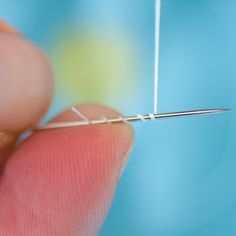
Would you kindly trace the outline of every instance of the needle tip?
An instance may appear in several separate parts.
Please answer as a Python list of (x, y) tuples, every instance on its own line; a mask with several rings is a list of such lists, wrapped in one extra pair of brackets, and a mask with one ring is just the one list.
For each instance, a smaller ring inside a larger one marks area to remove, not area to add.
[(216, 112), (228, 112), (232, 110), (227, 108), (225, 109), (217, 109)]

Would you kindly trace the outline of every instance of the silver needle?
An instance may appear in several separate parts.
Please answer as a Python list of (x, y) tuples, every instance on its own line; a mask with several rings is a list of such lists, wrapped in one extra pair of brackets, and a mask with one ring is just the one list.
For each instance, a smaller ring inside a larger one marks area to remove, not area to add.
[(194, 116), (212, 114), (226, 112), (231, 110), (227, 109), (208, 109), (206, 110), (195, 110), (189, 111), (175, 112), (158, 114), (138, 115), (131, 116), (125, 117), (119, 117), (103, 119), (87, 120), (89, 121), (85, 120), (66, 122), (61, 122), (49, 123), (44, 126), (36, 128), (35, 130), (43, 130), (54, 129), (70, 127), (81, 126), (91, 125), (104, 124), (118, 123), (125, 122), (130, 122), (141, 121), (158, 119), (171, 118), (177, 117)]

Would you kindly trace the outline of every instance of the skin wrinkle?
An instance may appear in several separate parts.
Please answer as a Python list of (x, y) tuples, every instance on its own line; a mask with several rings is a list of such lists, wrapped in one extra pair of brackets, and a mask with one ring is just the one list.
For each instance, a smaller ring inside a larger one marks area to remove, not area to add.
[[(46, 226), (49, 230), (50, 228), (50, 222), (44, 221), (46, 220), (41, 217), (43, 216), (40, 216), (39, 212), (33, 210), (31, 207), (24, 203), (24, 201), (20, 200), (18, 191), (13, 195), (10, 196), (12, 197), (11, 199), (7, 198), (7, 201), (13, 204), (14, 208), (13, 207), (13, 212), (20, 217), (20, 215), (25, 216), (26, 221), (25, 219), (26, 225), (27, 225), (28, 220), (27, 220), (29, 217), (31, 222), (32, 218), (33, 217), (35, 224), (42, 223), (43, 226), (44, 224), (44, 229)], [(8, 192), (15, 193), (11, 191), (14, 190), (14, 187), (8, 185), (8, 186), (5, 185), (3, 190), (6, 194)], [(23, 198), (28, 197), (28, 199), (30, 198), (30, 194), (25, 194)], [(18, 228), (22, 228), (23, 225), (24, 226), (24, 223), (23, 224), (20, 224)], [(14, 224), (17, 225), (18, 223), (18, 222), (16, 219)], [(25, 202), (28, 203), (28, 201), (26, 198)], [(16, 214), (16, 212), (18, 212), (21, 214)], [(2, 222), (2, 218), (0, 221)], [(12, 184), (13, 186), (15, 185), (13, 184)], [(17, 208), (19, 207), (20, 209)]]
[[(21, 207), (22, 208), (22, 206), (18, 200), (19, 204)], [(35, 215), (38, 211), (34, 212)], [(31, 211), (32, 214), (32, 211)], [(19, 199), (18, 199), (19, 200)], [(28, 209), (29, 210), (29, 209)]]
[[(22, 208), (23, 207), (21, 203), (21, 200), (20, 202), (18, 197), (18, 199), (19, 204)], [(40, 211), (34, 211), (35, 216), (37, 213), (38, 212)], [(27, 196), (29, 196), (29, 194), (25, 194), (24, 197)], [(27, 206), (24, 206), (24, 207), (28, 209)], [(26, 201), (27, 203), (29, 202), (27, 201)]]
[[(24, 220), (25, 224), (20, 224), (18, 228), (17, 226), (18, 222), (17, 219), (15, 219), (14, 224), (15, 225), (17, 229), (22, 229), (24, 232), (25, 226), (28, 226), (28, 222), (30, 222), (27, 220), (29, 217), (31, 222), (33, 218), (33, 220), (35, 225), (39, 224), (40, 222), (43, 226), (44, 224), (44, 231), (46, 226), (47, 230), (46, 231), (50, 232), (50, 222), (48, 222), (43, 219), (42, 219), (40, 215), (36, 214), (29, 208), (20, 204), (20, 203), (16, 198), (15, 200), (11, 199), (7, 199), (9, 203), (15, 207), (12, 212), (10, 212), (11, 214), (19, 217), (23, 215), (23, 216), (27, 216), (23, 218), (26, 220)], [(12, 224), (14, 222), (11, 222), (5, 221), (5, 226), (11, 230), (13, 229)], [(18, 232), (11, 232), (13, 233), (19, 235)], [(0, 218), (1, 222), (3, 222), (3, 219)], [(22, 213), (22, 212), (26, 212), (23, 214)], [(16, 212), (20, 212), (20, 214), (18, 213)], [(21, 209), (18, 209), (19, 208)], [(22, 234), (23, 236), (23, 233)]]

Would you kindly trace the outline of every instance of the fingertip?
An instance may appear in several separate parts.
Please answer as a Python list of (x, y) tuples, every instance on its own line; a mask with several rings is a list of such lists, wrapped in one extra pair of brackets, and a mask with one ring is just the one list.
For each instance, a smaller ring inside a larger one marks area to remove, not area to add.
[[(17, 199), (20, 203), (20, 214), (29, 224), (23, 229), (28, 232), (34, 232), (36, 227), (42, 235), (48, 235), (44, 229), (57, 234), (70, 235), (69, 231), (81, 235), (96, 235), (98, 232), (105, 218), (112, 201), (115, 192), (116, 186), (133, 143), (133, 130), (128, 124), (109, 124), (105, 125), (93, 125), (36, 132), (29, 138), (25, 141), (8, 162), (4, 173), (0, 190), (0, 201), (3, 206), (6, 194), (8, 201), (13, 197)], [(120, 114), (115, 111), (100, 105), (81, 105), (77, 107), (81, 113), (90, 119), (96, 118), (100, 116), (114, 117)], [(78, 116), (69, 109), (57, 117), (54, 121), (66, 121), (79, 120)], [(31, 217), (32, 209), (34, 214), (40, 219), (47, 223), (47, 227), (43, 227), (38, 221), (37, 226)], [(9, 206), (11, 212), (19, 214), (17, 203), (13, 206)], [(0, 213), (0, 219), (7, 219), (10, 215)], [(31, 214), (21, 210), (25, 208), (30, 209)], [(19, 226), (24, 222), (18, 222)], [(4, 194), (1, 198), (2, 191)]]

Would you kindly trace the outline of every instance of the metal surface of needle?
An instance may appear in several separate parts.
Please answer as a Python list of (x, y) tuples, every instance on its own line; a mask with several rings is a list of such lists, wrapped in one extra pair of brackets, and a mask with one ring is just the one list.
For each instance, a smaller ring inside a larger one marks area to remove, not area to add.
[(93, 125), (102, 124), (106, 124), (126, 122), (144, 121), (160, 119), (169, 118), (179, 117), (194, 116), (212, 114), (226, 112), (230, 110), (228, 109), (208, 109), (206, 110), (195, 110), (189, 111), (175, 112), (158, 114), (138, 115), (124, 117), (106, 118), (106, 117), (98, 119), (92, 120), (83, 120), (67, 122), (61, 122), (49, 123), (41, 127), (36, 128), (35, 130), (43, 130), (54, 129), (70, 127), (79, 126)]

